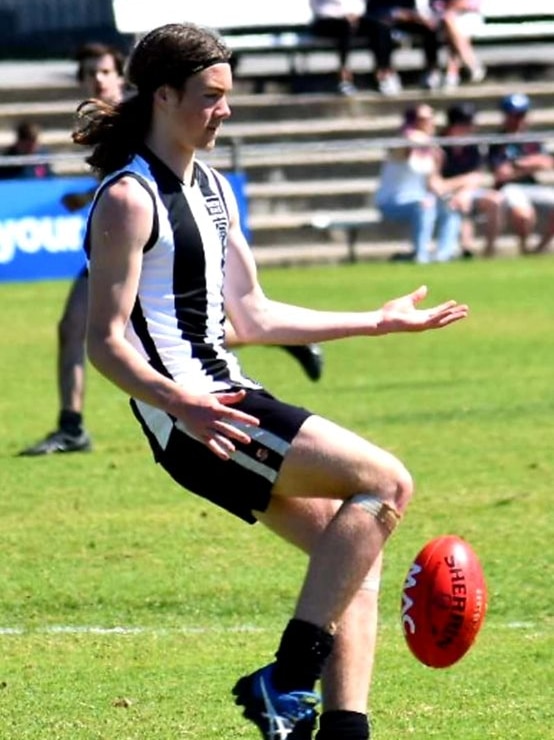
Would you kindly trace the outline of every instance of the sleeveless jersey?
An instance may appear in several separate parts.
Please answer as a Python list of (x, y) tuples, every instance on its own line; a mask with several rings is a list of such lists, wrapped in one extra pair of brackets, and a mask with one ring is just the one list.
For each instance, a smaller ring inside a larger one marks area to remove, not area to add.
[[(240, 387), (255, 389), (262, 387), (244, 374), (235, 355), (224, 347), (224, 307), (222, 298), (229, 217), (221, 182), (223, 176), (207, 165), (195, 160), (192, 185), (186, 185), (160, 160), (149, 150), (143, 149), (127, 166), (105, 178), (100, 185), (90, 212), (85, 240), (85, 250), (90, 257), (90, 222), (98, 197), (108, 185), (123, 177), (134, 177), (151, 196), (155, 209), (150, 239), (145, 245), (136, 301), (126, 331), (126, 339), (158, 371), (193, 393), (215, 392)], [(152, 418), (166, 415), (138, 401), (134, 406), (141, 414)]]

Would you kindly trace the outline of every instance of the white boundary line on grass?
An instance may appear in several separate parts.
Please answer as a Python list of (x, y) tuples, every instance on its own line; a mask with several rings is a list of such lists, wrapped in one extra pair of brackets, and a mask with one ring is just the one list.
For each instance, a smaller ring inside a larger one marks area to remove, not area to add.
[(191, 626), (160, 628), (156, 627), (124, 626), (107, 627), (91, 625), (49, 625), (28, 628), (22, 627), (0, 627), (0, 636), (6, 636), (13, 635), (18, 636), (40, 634), (66, 634), (71, 635), (84, 634), (107, 635), (138, 635), (149, 634), (153, 635), (174, 634), (235, 633), (249, 633), (270, 631), (264, 628), (247, 625), (226, 628), (210, 627), (197, 627)]
[[(47, 625), (29, 628), (21, 627), (0, 627), (0, 636), (57, 635), (111, 635), (118, 636), (178, 634), (240, 633), (261, 633), (270, 631), (269, 628), (257, 627), (253, 625), (240, 625), (233, 627), (199, 627), (189, 626), (164, 628), (132, 626), (119, 626), (107, 627), (91, 625)], [(493, 624), (492, 627), (498, 627), (516, 630), (536, 630), (540, 627), (534, 622), (515, 621), (504, 624)]]

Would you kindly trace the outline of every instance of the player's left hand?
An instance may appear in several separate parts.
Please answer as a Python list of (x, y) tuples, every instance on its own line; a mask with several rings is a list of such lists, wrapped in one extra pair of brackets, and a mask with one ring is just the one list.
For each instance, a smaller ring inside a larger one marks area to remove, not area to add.
[(450, 300), (433, 307), (425, 309), (417, 307), (420, 302), (424, 300), (427, 295), (427, 286), (423, 285), (412, 292), (404, 296), (386, 302), (381, 309), (381, 320), (383, 333), (402, 332), (418, 332), (433, 329), (442, 328), (467, 317), (470, 308), (465, 304), (460, 304), (454, 300)]

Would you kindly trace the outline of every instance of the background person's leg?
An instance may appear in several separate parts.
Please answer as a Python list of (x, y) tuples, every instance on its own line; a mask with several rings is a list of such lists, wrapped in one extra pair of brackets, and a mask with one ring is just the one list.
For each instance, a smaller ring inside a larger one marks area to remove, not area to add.
[(460, 245), (462, 222), (462, 215), (460, 211), (454, 209), (446, 202), (439, 200), (437, 208), (437, 220), (436, 224), (437, 234), (437, 244), (435, 257), (437, 261), (442, 262), (449, 261), (460, 254)]
[(37, 456), (54, 453), (88, 451), (91, 449), (91, 440), (83, 425), (83, 413), (85, 393), (85, 370), (86, 358), (85, 345), (88, 299), (88, 276), (82, 273), (73, 283), (65, 305), (63, 313), (58, 325), (58, 337), (56, 374), (59, 402), (59, 411), (56, 430), (50, 433), (42, 440), (23, 450), (19, 454), (25, 456)]
[(437, 204), (435, 196), (430, 195), (422, 201), (416, 201), (409, 204), (411, 235), (415, 256), (415, 261), (424, 264), (430, 262), (432, 258), (430, 249), (437, 218)]

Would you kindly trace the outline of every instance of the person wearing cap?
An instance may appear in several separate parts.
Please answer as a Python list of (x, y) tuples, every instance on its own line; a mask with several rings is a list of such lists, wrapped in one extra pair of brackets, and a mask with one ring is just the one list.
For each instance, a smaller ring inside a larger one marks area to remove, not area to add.
[[(443, 145), (441, 152), (441, 172), (445, 188), (445, 195), (442, 202), (450, 200), (450, 206), (458, 208), (464, 216), (461, 229), (461, 248), (463, 256), (469, 256), (473, 254), (472, 242), (474, 234), (474, 218), (483, 217), (485, 226), (485, 246), (483, 255), (489, 257), (494, 255), (496, 242), (502, 223), (502, 208), (503, 196), (499, 191), (485, 186), (485, 159), (479, 145), (475, 143)], [(465, 102), (452, 105), (446, 111), (447, 124), (442, 132), (442, 137), (468, 137), (475, 133), (475, 123), (476, 111), (473, 103)]]
[[(554, 187), (541, 183), (540, 176), (554, 167), (554, 158), (547, 151), (543, 142), (520, 139), (519, 140), (492, 144), (489, 149), (489, 164), (494, 180), (495, 187), (502, 192), (506, 203), (511, 224), (517, 234), (520, 253), (526, 254), (545, 251), (554, 235)], [(518, 135), (524, 134), (528, 127), (528, 114), (531, 108), (531, 102), (527, 94), (515, 93), (503, 97), (500, 102), (500, 108), (503, 114), (503, 122), (499, 133)], [(545, 218), (545, 225), (540, 234), (538, 242), (533, 248), (529, 246), (529, 239), (537, 226), (537, 213), (541, 211)]]

